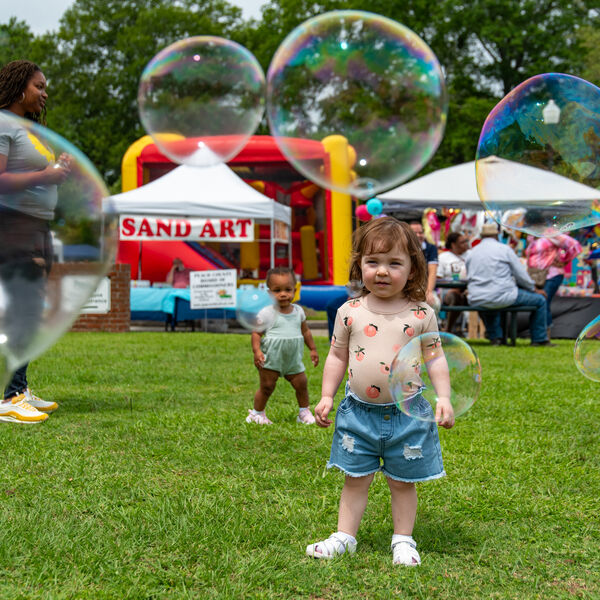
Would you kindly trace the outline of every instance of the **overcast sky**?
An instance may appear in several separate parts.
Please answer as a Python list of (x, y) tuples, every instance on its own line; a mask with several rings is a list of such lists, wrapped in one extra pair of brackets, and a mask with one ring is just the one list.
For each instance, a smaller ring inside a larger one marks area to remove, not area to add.
[[(0, 0), (0, 23), (6, 23), (12, 15), (27, 23), (34, 34), (38, 35), (48, 31), (57, 30), (60, 18), (66, 9), (73, 4), (73, 0)], [(229, 0), (231, 4), (241, 7), (245, 18), (260, 16), (260, 8), (267, 0)]]

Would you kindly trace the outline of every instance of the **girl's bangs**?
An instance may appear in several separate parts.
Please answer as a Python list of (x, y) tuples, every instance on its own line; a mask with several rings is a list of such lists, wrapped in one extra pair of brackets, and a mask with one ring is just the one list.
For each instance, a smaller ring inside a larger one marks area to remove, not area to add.
[(387, 253), (397, 246), (400, 245), (405, 252), (407, 248), (407, 241), (401, 230), (397, 230), (395, 235), (377, 235), (377, 233), (373, 231), (371, 233), (364, 241), (364, 245), (362, 255), (370, 255), (374, 254)]

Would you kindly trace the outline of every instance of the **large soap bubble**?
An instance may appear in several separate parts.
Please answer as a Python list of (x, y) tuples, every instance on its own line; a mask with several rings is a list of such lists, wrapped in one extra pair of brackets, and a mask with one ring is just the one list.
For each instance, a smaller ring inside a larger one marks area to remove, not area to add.
[(258, 61), (247, 49), (235, 42), (212, 36), (197, 36), (181, 40), (163, 49), (150, 61), (142, 73), (138, 93), (138, 104), (141, 121), (161, 151), (174, 162), (202, 167), (225, 162), (237, 155), (257, 127), (264, 112), (265, 77)]
[(586, 377), (595, 381), (600, 381), (600, 316), (588, 324), (579, 335), (576, 341), (574, 349), (574, 361), (579, 371)]
[(236, 316), (239, 323), (245, 328), (251, 331), (263, 332), (274, 324), (277, 314), (277, 304), (275, 299), (268, 290), (259, 288), (240, 288), (237, 293)]
[(598, 140), (600, 136), (600, 89), (586, 81), (570, 75), (551, 73), (534, 76), (522, 83), (512, 91), (491, 111), (483, 126), (477, 151), (476, 172), (478, 192), (485, 207), (501, 225), (539, 236), (551, 236), (600, 222), (600, 190), (600, 162), (598, 158)]
[[(319, 185), (366, 199), (403, 182), (421, 169), (434, 154), (442, 139), (446, 120), (447, 103), (443, 75), (437, 58), (421, 38), (405, 26), (384, 17), (364, 11), (344, 10), (326, 13), (308, 20), (290, 33), (276, 51), (267, 73), (267, 113), (272, 134), (287, 159), (310, 180)], [(327, 159), (307, 147), (306, 140), (320, 141), (331, 156)]]
[[(0, 381), (3, 388), (15, 370), (50, 347), (71, 325), (113, 262), (116, 246), (116, 224), (114, 219), (103, 216), (102, 200), (108, 193), (103, 181), (89, 160), (75, 147), (56, 133), (29, 120), (18, 118), (5, 110), (0, 115), (0, 130), (27, 147), (39, 163), (38, 182), (26, 188), (0, 189)], [(27, 172), (17, 165), (13, 170), (9, 159), (7, 171)]]
[(455, 417), (459, 417), (467, 411), (478, 398), (481, 385), (481, 368), (478, 357), (467, 343), (455, 335), (443, 332), (428, 332), (415, 337), (399, 351), (392, 363), (389, 376), (390, 390), (400, 410), (411, 417), (425, 421), (434, 421), (438, 394), (432, 382), (431, 373), (435, 368), (446, 361), (450, 380), (450, 401), (453, 408)]

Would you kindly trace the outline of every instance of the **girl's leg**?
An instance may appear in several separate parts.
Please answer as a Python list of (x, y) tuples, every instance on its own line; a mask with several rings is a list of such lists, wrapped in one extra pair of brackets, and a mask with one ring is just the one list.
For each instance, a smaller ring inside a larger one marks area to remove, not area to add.
[(361, 477), (354, 477), (346, 476), (345, 481), (340, 500), (338, 522), (338, 531), (348, 534), (355, 537), (357, 533), (367, 503), (369, 487), (375, 475), (373, 474)]
[(265, 409), (268, 400), (275, 388), (279, 376), (279, 372), (268, 369), (259, 369), (260, 386), (255, 394), (254, 401), (254, 410), (261, 412)]
[(417, 505), (417, 495), (415, 483), (408, 483), (387, 478), (391, 494), (391, 502), (392, 516), (394, 528), (394, 534), (411, 536), (413, 530), (416, 517)]
[(298, 404), (300, 408), (309, 408), (309, 400), (307, 380), (306, 373), (304, 372), (284, 376), (291, 384), (295, 391)]

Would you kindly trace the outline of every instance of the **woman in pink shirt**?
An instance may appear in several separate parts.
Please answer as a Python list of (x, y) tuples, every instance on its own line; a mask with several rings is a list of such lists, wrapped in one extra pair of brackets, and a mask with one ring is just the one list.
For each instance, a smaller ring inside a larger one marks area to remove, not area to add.
[(534, 238), (530, 235), (529, 244), (526, 250), (527, 264), (528, 268), (543, 269), (548, 269), (543, 289), (546, 294), (548, 337), (549, 339), (552, 320), (550, 304), (563, 280), (565, 273), (565, 267), (583, 250), (578, 241), (565, 234), (559, 234), (558, 236), (546, 238), (544, 237)]

